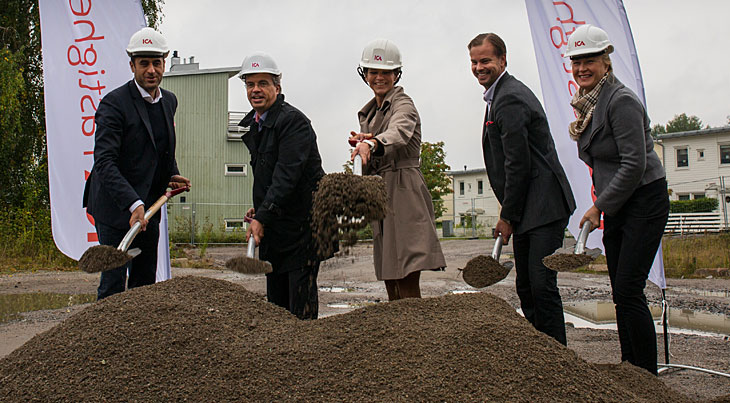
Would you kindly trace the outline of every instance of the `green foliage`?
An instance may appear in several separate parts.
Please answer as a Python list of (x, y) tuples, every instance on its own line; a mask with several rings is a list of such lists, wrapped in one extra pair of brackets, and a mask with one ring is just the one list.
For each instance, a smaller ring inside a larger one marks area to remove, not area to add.
[(730, 268), (730, 234), (725, 233), (716, 235), (696, 235), (673, 237), (665, 237), (662, 243), (666, 277), (692, 277), (696, 269), (705, 268)]
[[(702, 129), (702, 122), (696, 115), (688, 116), (684, 113), (676, 115), (665, 125), (657, 124), (652, 127), (651, 134), (656, 137), (659, 134), (680, 132), (697, 130)], [(704, 127), (709, 129), (709, 124)]]
[(444, 141), (434, 143), (424, 142), (421, 145), (421, 163), (420, 168), (432, 198), (434, 207), (435, 215), (437, 218), (442, 216), (445, 209), (442, 196), (451, 192), (451, 182), (446, 172), (451, 169), (449, 165), (445, 163)]
[(700, 198), (702, 199), (686, 200), (678, 200), (670, 202), (670, 213), (686, 213), (709, 212), (716, 210), (718, 207), (718, 199), (714, 198)]

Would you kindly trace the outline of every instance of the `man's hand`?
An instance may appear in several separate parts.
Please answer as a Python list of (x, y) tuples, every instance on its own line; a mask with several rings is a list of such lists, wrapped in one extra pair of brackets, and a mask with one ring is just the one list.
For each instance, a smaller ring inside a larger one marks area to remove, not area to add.
[(246, 237), (247, 242), (252, 235), (256, 243), (256, 245), (260, 245), (260, 241), (264, 236), (264, 227), (260, 222), (255, 219), (253, 219), (249, 225), (247, 230)]
[(139, 205), (133, 212), (130, 219), (129, 223), (131, 228), (137, 221), (141, 221), (141, 231), (145, 231), (149, 220), (144, 219), (145, 210), (144, 205)]
[(186, 186), (191, 187), (191, 183), (190, 180), (180, 175), (175, 175), (170, 178), (170, 179), (168, 186), (173, 189), (181, 188), (182, 187)]
[(249, 208), (245, 214), (245, 217), (252, 218), (250, 219), (254, 218), (255, 214), (255, 209), (253, 208)]
[(503, 240), (503, 245), (508, 245), (511, 236), (513, 232), (512, 225), (506, 221), (500, 218), (497, 223), (494, 232), (493, 237), (501, 236)]
[(582, 228), (585, 221), (590, 221), (593, 227), (591, 230), (591, 232), (600, 226), (601, 211), (594, 205), (585, 213), (580, 222), (580, 228)]

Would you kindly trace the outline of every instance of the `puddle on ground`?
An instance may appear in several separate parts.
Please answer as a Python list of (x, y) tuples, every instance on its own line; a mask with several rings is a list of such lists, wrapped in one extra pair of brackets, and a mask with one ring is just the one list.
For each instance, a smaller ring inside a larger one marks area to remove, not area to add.
[[(684, 333), (704, 335), (730, 335), (730, 315), (706, 313), (686, 309), (670, 308), (668, 319), (668, 328), (671, 333)], [(602, 302), (590, 301), (564, 304), (565, 322), (571, 322), (576, 327), (585, 327), (599, 329), (616, 329), (615, 308), (613, 302)], [(661, 321), (661, 307), (657, 305), (649, 305), (655, 322), (657, 334), (663, 332)]]
[(461, 294), (474, 293), (478, 293), (479, 291), (475, 289), (455, 289), (457, 290), (452, 290), (448, 293), (453, 294)]
[(324, 287), (319, 287), (319, 292), (340, 293), (355, 292), (357, 289), (354, 287), (350, 287), (328, 286), (322, 286)]
[(327, 307), (331, 308), (344, 309), (348, 309), (350, 310), (364, 307), (365, 306), (373, 305), (378, 303), (378, 301), (370, 300), (366, 300), (364, 301), (340, 302), (327, 304)]
[(20, 318), (23, 312), (51, 309), (57, 309), (85, 303), (93, 302), (97, 299), (95, 294), (79, 294), (75, 295), (71, 294), (39, 293), (29, 293), (25, 294), (0, 294), (0, 323), (5, 323)]
[(701, 296), (710, 297), (716, 297), (725, 298), (730, 297), (730, 291), (724, 290), (717, 291), (705, 290), (685, 288), (677, 287), (679, 288), (672, 288), (672, 290), (680, 290), (683, 292), (689, 293)]

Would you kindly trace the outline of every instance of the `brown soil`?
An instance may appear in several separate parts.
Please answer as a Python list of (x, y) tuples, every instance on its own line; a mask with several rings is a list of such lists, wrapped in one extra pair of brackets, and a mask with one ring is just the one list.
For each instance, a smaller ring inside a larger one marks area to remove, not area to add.
[(239, 273), (248, 274), (258, 274), (271, 273), (273, 269), (270, 263), (254, 258), (250, 258), (246, 256), (238, 256), (228, 260), (226, 263), (226, 268)]
[(104, 245), (97, 245), (86, 250), (79, 261), (79, 269), (88, 273), (94, 273), (109, 270), (120, 267), (132, 259), (132, 256), (112, 246)]
[(575, 270), (586, 265), (594, 260), (592, 257), (585, 254), (555, 254), (544, 257), (542, 261), (545, 266), (550, 269), (558, 272)]
[(689, 400), (644, 371), (628, 366), (594, 366), (533, 328), (504, 301), (486, 293), (403, 300), (370, 306), (316, 321), (300, 321), (281, 308), (265, 302), (262, 297), (230, 282), (188, 276), (115, 295), (88, 307), (51, 330), (36, 337), (0, 361), (1, 401), (182, 401), (476, 401), (503, 400), (526, 401), (637, 401), (680, 402)]
[(338, 239), (343, 241), (345, 247), (352, 246), (357, 240), (357, 231), (367, 226), (369, 222), (383, 219), (386, 215), (387, 201), (387, 193), (383, 179), (378, 176), (360, 176), (342, 173), (332, 173), (324, 176), (319, 182), (318, 189), (314, 195), (312, 213), (312, 228), (319, 255), (323, 257), (331, 256), (334, 249), (334, 244)]
[(477, 288), (483, 288), (497, 283), (505, 278), (509, 272), (510, 268), (505, 267), (491, 256), (479, 255), (468, 261), (462, 272), (463, 280), (471, 286)]

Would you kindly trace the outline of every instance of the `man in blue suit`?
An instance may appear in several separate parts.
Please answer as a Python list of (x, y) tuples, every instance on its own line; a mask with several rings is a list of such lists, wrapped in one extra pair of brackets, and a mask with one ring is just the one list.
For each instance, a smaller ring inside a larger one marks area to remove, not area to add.
[(532, 91), (521, 82), (506, 72), (506, 46), (500, 37), (492, 33), (477, 35), (468, 45), (473, 74), (485, 89), (484, 97), (487, 107), (482, 133), (483, 155), (490, 184), (501, 206), (500, 216), (495, 228), (495, 236), (501, 236), (506, 244), (514, 233), (514, 252), (516, 275), (516, 287), (524, 316), (534, 327), (565, 345), (566, 337), (561, 299), (557, 285), (557, 273), (546, 268), (541, 260), (560, 247), (568, 220), (575, 208), (575, 203), (569, 183), (557, 155), (544, 110)]
[[(94, 219), (100, 244), (116, 247), (130, 228), (138, 221), (142, 223), (142, 230), (130, 247), (139, 247), (142, 252), (128, 264), (112, 270), (102, 272), (97, 297), (101, 299), (129, 288), (152, 284), (155, 280), (159, 231), (159, 212), (148, 221), (144, 219), (145, 206), (151, 206), (165, 191), (168, 186), (175, 188), (190, 185), (190, 181), (179, 174), (175, 158), (175, 143), (174, 116), (177, 106), (177, 100), (174, 94), (159, 87), (165, 67), (165, 59), (169, 51), (164, 37), (152, 28), (143, 28), (132, 36), (127, 48), (133, 79), (104, 96), (97, 109), (95, 116), (96, 125), (94, 155), (94, 165), (85, 187), (83, 205)], [(127, 284), (127, 268), (130, 277)]]

